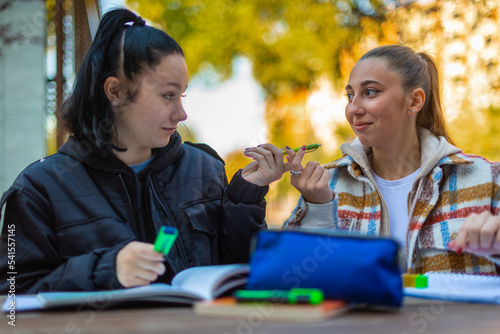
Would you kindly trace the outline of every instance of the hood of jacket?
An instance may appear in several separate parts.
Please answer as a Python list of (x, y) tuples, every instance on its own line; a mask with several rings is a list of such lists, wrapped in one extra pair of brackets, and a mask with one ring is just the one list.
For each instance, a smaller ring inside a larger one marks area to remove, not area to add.
[[(123, 173), (123, 171), (132, 172), (130, 168), (114, 154), (105, 155), (89, 142), (83, 141), (78, 141), (71, 135), (66, 142), (61, 146), (58, 152), (66, 155), (78, 161), (89, 168), (107, 173), (116, 174)], [(178, 158), (178, 153), (181, 147), (182, 141), (180, 134), (176, 131), (170, 138), (169, 142), (165, 147), (153, 149), (154, 158), (150, 165), (145, 170), (154, 171), (163, 169), (173, 161)]]
[[(445, 138), (441, 136), (437, 137), (428, 130), (424, 128), (419, 128), (419, 136), (421, 155), (421, 169), (415, 181), (417, 181), (429, 173), (438, 163), (441, 159), (447, 156), (463, 151), (448, 142)], [(367, 170), (371, 168), (368, 156), (372, 153), (372, 148), (363, 146), (357, 137), (352, 143), (344, 143), (341, 148), (342, 153), (350, 156), (362, 169)]]

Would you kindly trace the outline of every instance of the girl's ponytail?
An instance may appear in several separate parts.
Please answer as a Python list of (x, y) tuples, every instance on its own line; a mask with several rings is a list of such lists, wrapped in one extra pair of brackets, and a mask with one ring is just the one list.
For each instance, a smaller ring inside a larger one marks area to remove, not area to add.
[(447, 130), (444, 114), (442, 107), (441, 92), (440, 71), (433, 58), (424, 52), (421, 52), (416, 54), (421, 57), (427, 65), (428, 83), (428, 87), (426, 91), (426, 101), (424, 107), (424, 112), (420, 112), (417, 118), (417, 125), (429, 129), (434, 135), (445, 137), (449, 143), (454, 144)]

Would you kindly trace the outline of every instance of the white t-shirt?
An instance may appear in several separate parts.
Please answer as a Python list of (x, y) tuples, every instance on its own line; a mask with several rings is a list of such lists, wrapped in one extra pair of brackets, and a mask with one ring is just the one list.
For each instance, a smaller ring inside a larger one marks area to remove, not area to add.
[(405, 246), (406, 233), (409, 222), (408, 210), (409, 210), (407, 202), (409, 192), (411, 191), (412, 185), (416, 177), (420, 171), (420, 168), (411, 174), (399, 180), (389, 181), (381, 178), (375, 174), (372, 169), (372, 174), (381, 192), (389, 211), (390, 221), (390, 236), (399, 242), (404, 249)]

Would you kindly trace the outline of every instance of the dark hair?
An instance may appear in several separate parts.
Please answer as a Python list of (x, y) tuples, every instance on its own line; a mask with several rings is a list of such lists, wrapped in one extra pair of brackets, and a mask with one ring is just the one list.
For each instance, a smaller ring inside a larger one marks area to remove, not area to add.
[(424, 90), (426, 99), (423, 108), (418, 112), (416, 123), (418, 127), (423, 127), (429, 130), (436, 136), (443, 136), (449, 143), (454, 144), (447, 130), (442, 108), (440, 88), (440, 77), (438, 68), (433, 58), (425, 52), (416, 53), (411, 48), (400, 45), (386, 45), (371, 50), (361, 57), (357, 62), (370, 58), (382, 58), (387, 60), (388, 69), (399, 74), (401, 79), (404, 91), (407, 92), (414, 89), (420, 88)]
[[(173, 38), (163, 31), (146, 25), (144, 20), (129, 10), (123, 9), (115, 9), (104, 14), (101, 21), (94, 40), (82, 64), (75, 81), (73, 91), (61, 107), (61, 116), (60, 129), (69, 132), (79, 141), (86, 140), (105, 153), (110, 153), (113, 147), (112, 140), (112, 134), (115, 129), (114, 117), (110, 102), (105, 94), (103, 85), (106, 79), (111, 76), (119, 77), (120, 73), (129, 84), (147, 67), (151, 68), (159, 64), (163, 57), (170, 55), (179, 55), (184, 56), (183, 50)], [(136, 92), (130, 89), (131, 83), (127, 87), (128, 100), (134, 101)]]

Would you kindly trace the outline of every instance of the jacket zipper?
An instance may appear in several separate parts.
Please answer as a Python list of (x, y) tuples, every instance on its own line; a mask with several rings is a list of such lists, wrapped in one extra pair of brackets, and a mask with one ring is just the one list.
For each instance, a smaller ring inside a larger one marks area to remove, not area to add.
[(129, 205), (129, 209), (132, 214), (132, 223), (139, 240), (145, 240), (141, 230), (140, 226), (137, 226), (137, 222), (135, 216), (135, 212), (134, 208), (132, 204), (131, 198), (125, 183), (121, 174), (118, 174), (119, 177), (124, 189), (127, 196), (128, 203)]
[[(159, 204), (167, 215), (168, 218), (172, 225), (177, 228), (177, 225), (169, 209), (164, 204), (157, 192), (156, 186), (153, 181), (151, 177), (149, 176), (149, 180), (153, 194)], [(186, 268), (190, 267), (188, 260), (187, 254), (185, 250), (181, 237), (180, 239), (179, 237), (175, 240), (179, 242), (174, 242), (175, 247), (176, 247), (179, 254), (181, 254), (183, 262)]]

